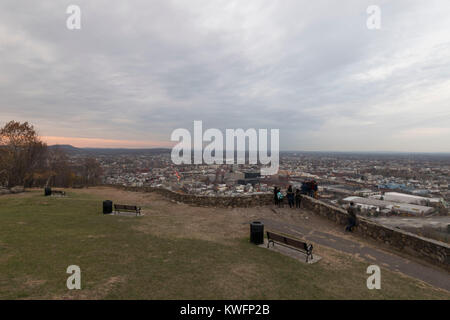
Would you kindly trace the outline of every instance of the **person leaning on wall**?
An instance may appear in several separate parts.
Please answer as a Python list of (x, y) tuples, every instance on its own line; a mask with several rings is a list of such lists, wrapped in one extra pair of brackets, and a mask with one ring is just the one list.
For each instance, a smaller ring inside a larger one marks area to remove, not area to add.
[(350, 202), (350, 205), (348, 209), (347, 210), (349, 216), (348, 217), (348, 223), (346, 227), (345, 231), (352, 232), (354, 227), (356, 226), (357, 222), (356, 212), (356, 208), (353, 202)]

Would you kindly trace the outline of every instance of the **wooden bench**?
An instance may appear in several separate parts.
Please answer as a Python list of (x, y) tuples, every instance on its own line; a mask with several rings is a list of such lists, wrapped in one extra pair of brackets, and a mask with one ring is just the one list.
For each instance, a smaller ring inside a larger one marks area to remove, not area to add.
[(273, 247), (275, 243), (276, 243), (299, 251), (305, 254), (306, 254), (306, 262), (308, 262), (309, 256), (312, 260), (313, 259), (313, 255), (312, 254), (313, 248), (312, 244), (308, 244), (305, 242), (295, 239), (282, 235), (267, 231), (267, 235), (268, 241), (267, 248), (268, 246), (268, 249), (271, 242)]
[(136, 214), (136, 216), (141, 214), (141, 208), (133, 205), (128, 205), (114, 204), (114, 210), (117, 212), (135, 212)]
[(65, 191), (59, 190), (52, 190), (51, 193), (51, 195), (65, 196), (66, 195)]

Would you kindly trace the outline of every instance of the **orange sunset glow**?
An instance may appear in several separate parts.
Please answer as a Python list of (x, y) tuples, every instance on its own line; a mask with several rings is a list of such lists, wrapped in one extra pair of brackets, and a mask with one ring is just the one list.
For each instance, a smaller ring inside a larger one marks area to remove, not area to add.
[(145, 140), (146, 141), (133, 140), (117, 140), (111, 139), (89, 138), (68, 137), (50, 136), (43, 136), (42, 139), (44, 141), (49, 145), (71, 145), (75, 147), (84, 148), (167, 148), (174, 146), (170, 143), (172, 142)]

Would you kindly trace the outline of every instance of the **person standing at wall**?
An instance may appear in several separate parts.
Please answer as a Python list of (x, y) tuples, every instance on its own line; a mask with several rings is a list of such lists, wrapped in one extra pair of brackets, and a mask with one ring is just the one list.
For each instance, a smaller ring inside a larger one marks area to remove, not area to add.
[(278, 193), (279, 191), (277, 186), (275, 186), (274, 189), (274, 204), (277, 205), (279, 204), (278, 197)]
[(299, 189), (297, 188), (296, 187), (295, 196), (295, 202), (296, 208), (300, 208), (301, 204), (301, 194)]
[(288, 202), (290, 208), (294, 208), (294, 193), (291, 185), (290, 184), (287, 190), (287, 194)]
[(312, 183), (313, 198), (314, 197), (316, 200), (318, 197), (318, 186), (317, 181), (313, 180)]
[(313, 198), (314, 197), (313, 182), (312, 180), (310, 181), (305, 182), (307, 183), (307, 187), (308, 195), (309, 196)]
[(301, 194), (305, 195), (309, 195), (308, 194), (307, 182), (305, 181), (303, 181), (301, 187)]
[(349, 215), (348, 219), (348, 223), (345, 230), (346, 231), (352, 232), (352, 228), (355, 226), (356, 226), (357, 217), (356, 216), (356, 206), (355, 208), (353, 201), (352, 203), (351, 201), (350, 206), (347, 210), (347, 211)]
[(277, 195), (278, 205), (281, 209), (283, 206), (283, 202), (284, 196), (281, 191), (281, 189), (278, 189)]

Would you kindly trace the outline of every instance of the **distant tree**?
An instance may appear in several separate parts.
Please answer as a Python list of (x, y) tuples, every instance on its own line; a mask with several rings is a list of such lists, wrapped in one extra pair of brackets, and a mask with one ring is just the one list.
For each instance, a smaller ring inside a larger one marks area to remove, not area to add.
[(34, 174), (45, 166), (46, 162), (47, 149), (47, 145), (40, 140), (33, 126), (27, 122), (22, 123), (14, 121), (10, 121), (4, 127), (0, 129), (0, 173), (3, 184), (8, 187), (19, 186), (30, 186), (33, 182)]
[(83, 180), (85, 185), (88, 186), (96, 185), (100, 183), (103, 172), (99, 162), (94, 158), (85, 158), (82, 173)]
[(46, 186), (67, 187), (73, 186), (75, 179), (75, 175), (71, 166), (67, 155), (62, 149), (58, 148), (49, 151), (48, 160), (49, 167), (47, 179)]

